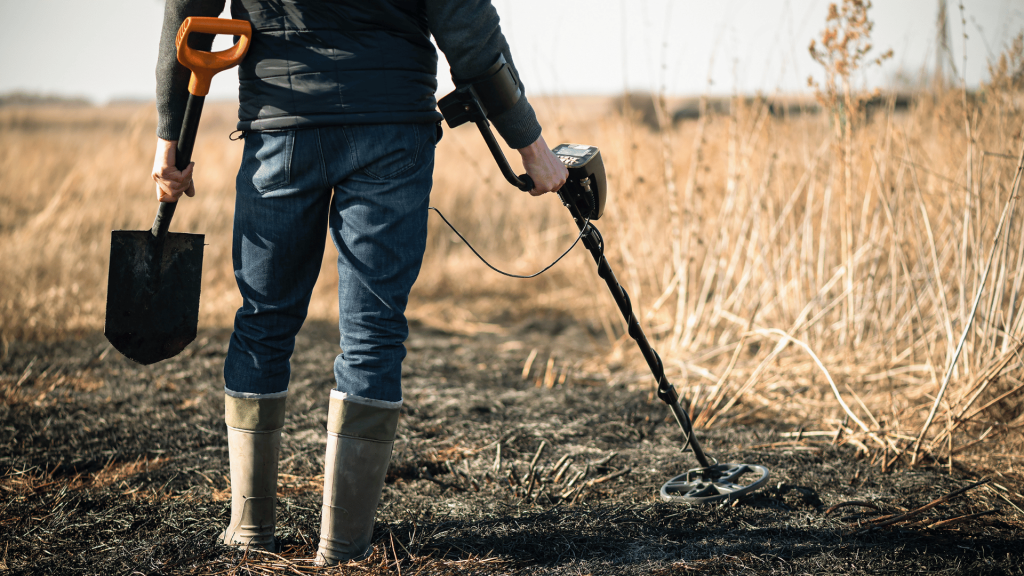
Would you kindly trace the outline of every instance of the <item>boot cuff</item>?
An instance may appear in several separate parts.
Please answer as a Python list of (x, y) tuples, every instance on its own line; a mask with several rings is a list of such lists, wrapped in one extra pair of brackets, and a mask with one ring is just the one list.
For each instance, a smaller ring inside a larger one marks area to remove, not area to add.
[(286, 397), (254, 399), (250, 398), (241, 398), (225, 395), (225, 421), (228, 426), (238, 429), (252, 431), (274, 431), (282, 428), (284, 422), (286, 401)]
[(328, 432), (358, 438), (386, 442), (394, 441), (397, 430), (398, 418), (402, 401), (391, 402), (358, 397), (332, 390), (327, 425)]

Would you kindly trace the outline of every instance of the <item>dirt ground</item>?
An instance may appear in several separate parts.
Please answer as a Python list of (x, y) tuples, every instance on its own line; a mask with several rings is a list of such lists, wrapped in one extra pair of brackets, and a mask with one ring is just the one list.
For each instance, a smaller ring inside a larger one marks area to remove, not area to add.
[[(666, 407), (648, 393), (608, 384), (608, 374), (545, 373), (547, 358), (593, 354), (592, 331), (568, 319), (546, 317), (522, 320), (501, 334), (454, 334), (414, 325), (405, 366), (405, 405), (374, 535), (375, 552), (369, 559), (330, 570), (355, 574), (879, 574), (1024, 574), (1024, 503), (1020, 485), (999, 477), (897, 523), (881, 526), (880, 516), (905, 513), (982, 479), (977, 470), (897, 467), (886, 472), (858, 457), (853, 446), (832, 446), (829, 438), (784, 436), (771, 422), (699, 432), (706, 450), (720, 460), (769, 466), (772, 478), (758, 493), (733, 505), (688, 506), (660, 501), (656, 491), (667, 479), (697, 465), (681, 448), (682, 438)], [(229, 495), (221, 371), (229, 332), (206, 331), (180, 356), (146, 369), (122, 358), (100, 335), (54, 345), (11, 344), (0, 364), (0, 548), (0, 573), (15, 574), (318, 574), (310, 562), (318, 535), (326, 415), (337, 328), (311, 322), (298, 337), (280, 469), (278, 536), (285, 546), (280, 555), (238, 552), (215, 542), (228, 517)], [(528, 378), (523, 377), (524, 362), (537, 349)], [(613, 371), (616, 382), (642, 379)]]

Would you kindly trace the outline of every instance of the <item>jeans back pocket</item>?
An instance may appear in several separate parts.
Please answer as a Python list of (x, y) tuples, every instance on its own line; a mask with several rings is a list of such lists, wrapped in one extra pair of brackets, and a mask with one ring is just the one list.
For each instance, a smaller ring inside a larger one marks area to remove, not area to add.
[(295, 131), (291, 130), (272, 132), (250, 132), (245, 136), (246, 156), (253, 159), (249, 166), (255, 166), (251, 179), (253, 187), (262, 195), (281, 188), (291, 181), (290, 175), (295, 137)]
[(377, 125), (358, 125), (346, 126), (346, 133), (351, 142), (358, 142), (359, 146), (353, 146), (362, 171), (367, 175), (378, 180), (388, 180), (395, 177), (417, 165), (423, 146), (435, 138), (435, 127), (431, 124), (381, 124)]

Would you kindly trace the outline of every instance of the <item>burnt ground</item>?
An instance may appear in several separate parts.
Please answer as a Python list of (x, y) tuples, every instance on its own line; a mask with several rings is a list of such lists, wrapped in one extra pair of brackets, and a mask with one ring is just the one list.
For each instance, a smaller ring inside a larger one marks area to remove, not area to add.
[[(971, 469), (898, 468), (884, 472), (847, 445), (837, 447), (823, 439), (783, 437), (771, 424), (709, 430), (700, 434), (707, 451), (723, 461), (743, 461), (768, 465), (773, 477), (763, 490), (733, 505), (688, 506), (663, 502), (655, 495), (663, 481), (696, 465), (691, 454), (681, 452), (682, 436), (657, 398), (607, 381), (640, 381), (642, 374), (568, 372), (563, 382), (559, 365), (594, 352), (588, 332), (569, 321), (547, 318), (507, 328), (505, 334), (458, 335), (414, 325), (405, 368), (405, 407), (374, 535), (375, 551), (369, 559), (330, 571), (377, 574), (666, 574), (670, 573), (823, 574), (1024, 574), (1024, 518), (1019, 485), (980, 486), (901, 523), (871, 528), (871, 518), (910, 511), (980, 479)], [(215, 543), (230, 509), (220, 370), (229, 333), (207, 330), (180, 356), (146, 369), (124, 359), (99, 335), (60, 344), (11, 344), (0, 364), (0, 573), (18, 574), (309, 574), (318, 533), (324, 433), (337, 328), (311, 323), (298, 338), (280, 469), (278, 536), (285, 546), (280, 556), (241, 552)], [(537, 348), (529, 378), (522, 377), (525, 360)], [(853, 501), (863, 502), (829, 511), (830, 506)]]

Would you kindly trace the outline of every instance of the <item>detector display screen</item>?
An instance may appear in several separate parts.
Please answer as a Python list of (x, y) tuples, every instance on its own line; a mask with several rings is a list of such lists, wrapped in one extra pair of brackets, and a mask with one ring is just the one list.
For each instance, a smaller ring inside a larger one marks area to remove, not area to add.
[(564, 147), (557, 151), (558, 154), (576, 157), (583, 157), (587, 155), (590, 150), (589, 148), (581, 148), (583, 149), (576, 148)]

